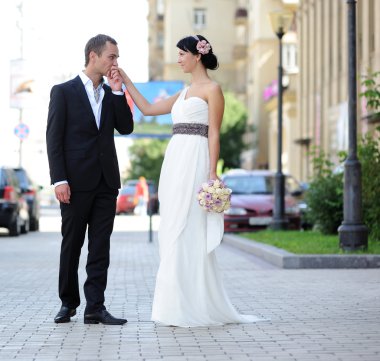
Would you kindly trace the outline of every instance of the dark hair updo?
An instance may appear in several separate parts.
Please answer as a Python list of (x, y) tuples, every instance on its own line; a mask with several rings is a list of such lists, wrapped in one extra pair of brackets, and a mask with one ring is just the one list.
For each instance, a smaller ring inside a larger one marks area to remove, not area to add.
[[(206, 69), (214, 70), (218, 68), (219, 64), (216, 56), (213, 52), (211, 45), (206, 38), (200, 35), (193, 36), (188, 36), (178, 41), (176, 46), (180, 49), (187, 52), (190, 52), (195, 55), (201, 54), (201, 61), (203, 65), (204, 65)], [(200, 41), (205, 41), (207, 46), (209, 50), (207, 54), (201, 53), (197, 48), (198, 42), (202, 42)]]

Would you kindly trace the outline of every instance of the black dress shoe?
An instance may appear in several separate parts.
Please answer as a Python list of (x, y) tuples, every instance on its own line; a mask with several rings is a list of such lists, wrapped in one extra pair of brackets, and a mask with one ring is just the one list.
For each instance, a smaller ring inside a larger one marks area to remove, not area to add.
[(76, 315), (76, 309), (71, 309), (63, 305), (55, 317), (54, 320), (55, 323), (65, 323), (70, 322), (70, 318)]
[(96, 324), (101, 323), (107, 325), (122, 325), (126, 323), (128, 321), (125, 319), (121, 319), (113, 317), (107, 310), (101, 310), (101, 311), (89, 314), (85, 314), (84, 317), (84, 323), (87, 324)]

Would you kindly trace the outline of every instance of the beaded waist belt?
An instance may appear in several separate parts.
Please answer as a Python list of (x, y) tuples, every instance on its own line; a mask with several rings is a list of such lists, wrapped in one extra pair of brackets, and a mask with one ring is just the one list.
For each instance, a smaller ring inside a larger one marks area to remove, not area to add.
[(208, 136), (208, 125), (197, 123), (178, 123), (173, 125), (173, 135), (176, 134), (199, 135), (207, 138)]

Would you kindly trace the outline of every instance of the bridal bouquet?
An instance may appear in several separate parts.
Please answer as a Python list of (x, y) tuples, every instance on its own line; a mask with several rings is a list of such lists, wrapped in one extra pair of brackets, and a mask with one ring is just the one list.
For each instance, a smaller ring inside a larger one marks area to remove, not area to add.
[(197, 194), (197, 198), (200, 205), (205, 211), (212, 212), (221, 213), (229, 209), (230, 207), (231, 189), (227, 188), (223, 182), (217, 179), (218, 180), (210, 180), (206, 183), (203, 183)]

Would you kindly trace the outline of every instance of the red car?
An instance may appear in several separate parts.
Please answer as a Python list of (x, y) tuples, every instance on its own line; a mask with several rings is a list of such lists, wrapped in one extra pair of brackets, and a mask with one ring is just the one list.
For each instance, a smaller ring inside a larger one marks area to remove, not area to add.
[[(224, 214), (225, 232), (240, 232), (264, 229), (268, 227), (272, 221), (274, 205), (274, 196), (275, 172), (264, 170), (255, 170), (251, 171), (241, 170), (235, 170), (225, 174), (222, 178), (227, 187), (232, 189), (231, 200), (231, 208)], [(287, 175), (285, 179), (285, 215), (289, 222), (288, 229), (300, 229), (301, 217), (297, 199), (295, 197), (300, 195), (301, 187), (299, 183), (292, 177)]]
[(135, 206), (134, 199), (135, 189), (135, 185), (128, 185), (124, 186), (120, 189), (119, 194), (117, 198), (116, 209), (116, 213), (117, 215), (122, 214), (133, 213)]

